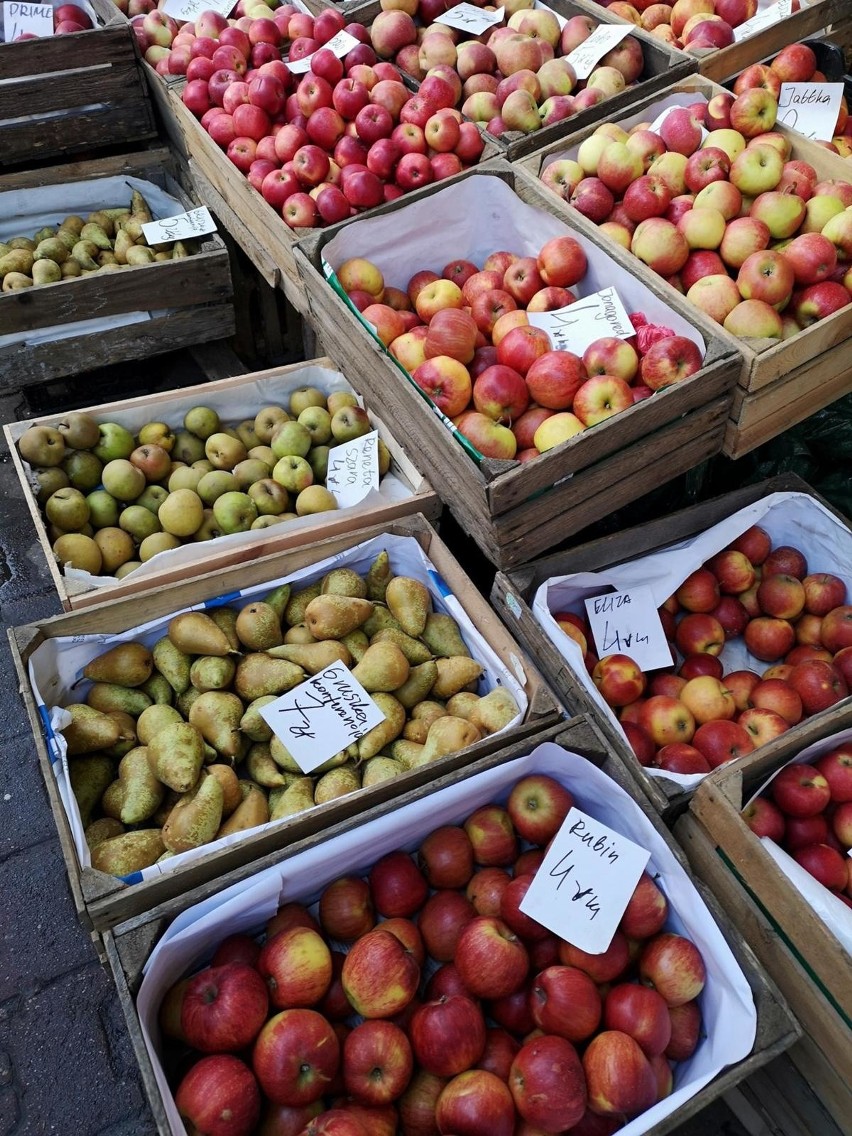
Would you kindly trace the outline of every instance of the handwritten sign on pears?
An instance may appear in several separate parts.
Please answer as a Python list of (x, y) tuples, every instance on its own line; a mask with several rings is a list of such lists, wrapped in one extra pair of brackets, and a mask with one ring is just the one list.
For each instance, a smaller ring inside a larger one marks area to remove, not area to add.
[(19, 2), (19, 0), (4, 0), (2, 7), (4, 37), (6, 42), (12, 42), (21, 35), (29, 34), (41, 37), (52, 36), (54, 31), (53, 20), (53, 7), (49, 5)]
[(609, 287), (582, 299), (568, 306), (549, 312), (528, 312), (529, 323), (545, 330), (550, 337), (554, 350), (567, 350), (579, 355), (594, 341), (603, 337), (627, 339), (635, 335), (635, 330), (615, 288)]
[(378, 431), (372, 432), (335, 447), (329, 451), (326, 481), (326, 486), (335, 498), (340, 508), (357, 505), (371, 490), (379, 488)]
[(810, 139), (828, 142), (832, 139), (844, 91), (844, 83), (825, 83), (804, 82), (800, 83), (782, 83), (778, 103), (777, 121)]
[(505, 9), (501, 7), (494, 11), (487, 11), (468, 3), (460, 3), (434, 19), (437, 22), (474, 35), (480, 35), (490, 28), (502, 22), (505, 16)]
[(778, 0), (778, 2), (758, 11), (756, 15), (733, 29), (734, 41), (739, 42), (792, 15), (792, 0)]
[(577, 79), (587, 79), (601, 58), (619, 44), (630, 32), (630, 25), (602, 25), (597, 27), (585, 41), (568, 54), (567, 60), (575, 72)]
[(343, 663), (335, 663), (291, 690), (260, 710), (260, 714), (303, 771), (309, 773), (362, 737), (385, 719), (385, 715)]
[[(356, 38), (346, 31), (340, 31), (323, 45), (323, 49), (331, 50), (337, 58), (344, 58), (359, 42)], [(292, 61), (288, 60), (288, 66), (290, 71), (295, 74), (303, 74), (310, 70), (311, 54), (299, 60)]]
[(570, 811), (551, 844), (520, 906), (521, 910), (558, 935), (588, 953), (599, 954), (607, 949), (650, 856), (649, 852), (574, 806)]
[(643, 671), (672, 665), (672, 657), (651, 590), (648, 586), (636, 586), (630, 589), (609, 592), (586, 600), (585, 605), (592, 635), (600, 658), (613, 654), (628, 654)]
[(178, 241), (201, 236), (216, 231), (216, 224), (206, 206), (202, 206), (171, 217), (158, 219), (142, 225), (143, 234), (149, 245)]

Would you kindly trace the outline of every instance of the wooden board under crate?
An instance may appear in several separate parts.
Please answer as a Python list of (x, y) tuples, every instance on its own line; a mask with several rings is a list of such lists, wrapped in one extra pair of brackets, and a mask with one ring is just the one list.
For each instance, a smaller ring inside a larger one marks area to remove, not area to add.
[[(156, 355), (186, 346), (226, 337), (234, 331), (233, 294), (228, 254), (221, 236), (213, 233), (201, 238), (199, 251), (191, 257), (125, 268), (118, 272), (94, 273), (0, 295), (0, 325), (4, 333), (43, 334), (35, 343), (25, 339), (0, 347), (0, 391), (16, 390), (33, 383), (67, 377), (113, 363)], [(0, 177), (0, 192), (67, 184), (124, 174), (153, 181), (190, 209), (199, 203), (190, 194), (191, 182), (167, 149), (160, 149), (15, 173)], [(119, 316), (139, 312), (148, 313), (147, 319), (117, 326), (81, 329), (63, 336), (61, 326), (99, 317)], [(43, 336), (45, 329), (59, 328), (56, 337)]]
[[(11, 650), (40, 765), (58, 832), (75, 907), (84, 925), (99, 932), (294, 841), (322, 834), (330, 824), (349, 819), (406, 791), (550, 725), (562, 718), (558, 703), (535, 667), (530, 663), (426, 519), (415, 514), (387, 524), (374, 525), (301, 548), (259, 558), (122, 600), (115, 600), (8, 631)], [(239, 595), (252, 586), (275, 580), (341, 553), (367, 540), (386, 535), (412, 538), (420, 545), (446, 587), (456, 596), (475, 628), (524, 689), (528, 704), (524, 719), (512, 728), (485, 738), (466, 749), (410, 771), (396, 778), (333, 800), (256, 830), (234, 845), (213, 851), (177, 869), (131, 885), (79, 863), (68, 818), (55, 778), (39, 712), (29, 680), (28, 659), (44, 639), (91, 634), (117, 634), (214, 598)]]
[(110, 146), (127, 146), (156, 135), (151, 99), (142, 76), (138, 47), (132, 29), (109, 0), (89, 0), (100, 22), (95, 28), (78, 33), (0, 44), (0, 169)]

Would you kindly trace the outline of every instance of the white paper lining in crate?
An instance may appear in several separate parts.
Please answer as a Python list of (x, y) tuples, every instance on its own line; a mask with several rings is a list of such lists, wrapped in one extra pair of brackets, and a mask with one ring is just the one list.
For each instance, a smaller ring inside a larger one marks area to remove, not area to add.
[[(846, 950), (852, 953), (852, 910), (848, 907), (795, 861), (786, 851), (770, 838), (762, 837), (761, 843), (780, 869), (834, 934)], [(825, 754), (838, 747), (852, 742), (852, 728), (817, 742), (803, 750), (787, 764), (813, 764)], [(760, 786), (745, 805), (764, 793), (781, 770), (778, 770)]]
[[(581, 244), (589, 264), (582, 282), (572, 290), (581, 298), (614, 285), (628, 312), (643, 312), (650, 323), (660, 323), (695, 342), (704, 353), (707, 347), (701, 335), (688, 321), (670, 308), (637, 278), (616, 266), (610, 256), (567, 222), (524, 202), (502, 178), (478, 173), (416, 201), (401, 201), (395, 208), (377, 216), (360, 219), (348, 224), (322, 248), (322, 266), (327, 278), (336, 280), (336, 271), (347, 258), (365, 256), (380, 269), (387, 284), (404, 290), (414, 272), (428, 269), (439, 273), (450, 260), (467, 259), (481, 267), (489, 254), (502, 248), (522, 256), (536, 256), (546, 240), (570, 234)], [(352, 311), (381, 345), (370, 326), (351, 304)], [(432, 403), (435, 412), (453, 433), (457, 430)]]
[[(510, 671), (474, 625), (458, 598), (452, 593), (415, 538), (383, 534), (294, 573), (248, 589), (238, 591), (180, 610), (203, 610), (228, 604), (242, 607), (286, 581), (295, 587), (311, 584), (334, 567), (346, 565), (363, 574), (381, 550), (387, 550), (394, 575), (409, 575), (422, 581), (430, 591), (434, 611), (451, 615), (458, 623), (471, 654), (486, 668), (479, 682), (478, 692), (483, 695), (501, 684), (512, 694), (521, 711), (500, 733), (512, 728), (524, 717), (528, 703), (523, 687), (524, 677), (520, 662), (513, 658), (518, 676)], [(72, 694), (72, 686), (80, 677), (84, 666), (91, 658), (120, 643), (139, 640), (150, 646), (165, 634), (170, 620), (177, 612), (116, 635), (90, 635), (50, 638), (35, 649), (28, 663), (29, 677), (45, 730), (57, 784), (69, 821), (80, 866), (89, 866), (91, 861), (77, 804), (70, 786), (65, 742), (58, 730), (68, 717), (59, 704), (80, 700), (84, 687)], [(173, 857), (124, 879), (133, 883), (178, 869), (214, 850), (226, 848), (243, 839), (241, 832)], [(263, 828), (282, 822), (268, 822)]]
[[(754, 524), (764, 527), (775, 545), (788, 544), (800, 548), (807, 558), (809, 573), (832, 572), (852, 584), (852, 532), (817, 500), (801, 493), (776, 493), (748, 506), (699, 535), (627, 563), (602, 570), (550, 578), (538, 588), (532, 606), (533, 616), (603, 713), (618, 728), (618, 719), (599, 693), (585, 667), (579, 646), (560, 630), (551, 613), (570, 610), (585, 615), (584, 600), (611, 590), (646, 585), (652, 590), (655, 607), (659, 607), (691, 573)], [(754, 658), (739, 639), (726, 643), (721, 656), (727, 672), (744, 668), (762, 672), (769, 665)], [(681, 774), (646, 766), (645, 773), (670, 780), (690, 790), (707, 774)]]
[[(302, 386), (315, 386), (326, 394), (336, 391), (353, 391), (344, 374), (322, 367), (309, 365), (285, 375), (258, 378), (255, 382), (205, 388), (203, 394), (196, 389), (188, 393), (178, 392), (166, 403), (153, 404), (140, 399), (126, 409), (108, 413), (109, 420), (125, 427), (135, 433), (156, 414), (163, 414), (173, 429), (181, 423), (186, 412), (203, 398), (204, 405), (218, 411), (223, 422), (236, 422), (255, 415), (265, 406), (286, 401), (292, 391)], [(265, 542), (275, 535), (318, 528), (318, 517), (310, 516), (288, 521), (272, 535), (269, 529), (224, 535), (211, 542), (191, 543), (159, 553), (136, 569), (132, 575), (133, 580), (176, 567), (195, 565), (209, 554), (210, 550), (240, 549)], [(356, 505), (334, 511), (333, 516), (352, 516), (380, 505), (400, 501), (412, 496), (412, 490), (400, 477), (389, 471), (381, 481), (378, 490), (373, 490)], [(94, 576), (84, 571), (66, 567), (63, 571), (71, 592), (76, 584), (79, 591), (113, 587), (120, 582), (114, 576)], [(96, 414), (99, 420), (106, 421), (105, 417)]]
[[(102, 208), (130, 206), (132, 189), (138, 189), (142, 193), (155, 217), (170, 217), (186, 211), (183, 204), (154, 183), (131, 176), (117, 175), (111, 177), (0, 192), (0, 241), (20, 235), (30, 237), (43, 226), (58, 226), (67, 215), (84, 215)], [(148, 320), (154, 315), (164, 315), (164, 310), (125, 313), (93, 320), (85, 320), (29, 331), (0, 335), (0, 348), (17, 343), (33, 345), (99, 330), (105, 330)]]
[(690, 937), (701, 950), (707, 970), (707, 982), (700, 1000), (705, 1034), (692, 1057), (677, 1066), (673, 1094), (619, 1130), (621, 1136), (639, 1136), (681, 1107), (726, 1066), (744, 1059), (752, 1049), (756, 1031), (756, 1016), (751, 991), (723, 936), (692, 883), (666, 843), (636, 803), (613, 781), (583, 758), (552, 743), (545, 743), (524, 757), (472, 776), (335, 838), (229, 888), (175, 918), (147, 960), (137, 1005), (142, 1030), (173, 1133), (184, 1133), (159, 1057), (158, 1005), (167, 989), (186, 973), (206, 962), (220, 940), (232, 932), (258, 933), (283, 901), (315, 902), (324, 886), (343, 873), (364, 873), (381, 856), (400, 847), (413, 852), (429, 832), (444, 824), (460, 824), (475, 808), (495, 800), (504, 802), (517, 779), (534, 772), (553, 776), (573, 793), (578, 807), (652, 853), (646, 870), (656, 878), (670, 903), (669, 929)]

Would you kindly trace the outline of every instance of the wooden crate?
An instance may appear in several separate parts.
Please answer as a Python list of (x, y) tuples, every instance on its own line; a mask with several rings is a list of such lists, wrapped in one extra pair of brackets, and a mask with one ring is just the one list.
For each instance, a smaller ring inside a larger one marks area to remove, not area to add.
[[(127, 268), (115, 273), (94, 273), (0, 296), (0, 327), (4, 334), (44, 333), (44, 329), (59, 328), (55, 337), (17, 342), (0, 347), (0, 391), (9, 392), (34, 383), (75, 374), (112, 363), (154, 355), (230, 335), (234, 329), (231, 277), (227, 252), (221, 237), (214, 233), (202, 238), (199, 252), (192, 257)], [(197, 203), (178, 180), (191, 184), (167, 151), (161, 149), (12, 174), (0, 178), (0, 192), (27, 189), (34, 201), (42, 187), (89, 181), (119, 175), (131, 175), (155, 183), (190, 209)], [(146, 311), (150, 319), (105, 328), (82, 328), (63, 336), (63, 326), (98, 317), (113, 317)], [(92, 189), (92, 201), (97, 200), (97, 188)]]
[[(722, 453), (735, 459), (852, 390), (852, 373), (843, 349), (850, 332), (850, 313), (848, 307), (811, 326), (791, 339), (780, 342), (765, 340), (745, 340), (735, 337), (717, 325), (718, 334), (740, 352), (743, 362), (733, 402)], [(619, 122), (625, 128), (653, 119), (665, 105), (685, 105), (698, 100), (707, 100), (724, 89), (699, 75), (677, 82), (661, 94), (632, 105), (630, 114)], [(821, 179), (852, 180), (852, 163), (782, 126), (776, 129), (792, 141), (792, 157), (807, 161), (816, 169)], [(555, 159), (574, 155), (580, 143), (596, 129), (589, 127), (535, 152), (519, 163), (536, 177)], [(576, 221), (586, 231), (598, 228), (581, 216)], [(577, 213), (551, 192), (564, 213)]]
[[(653, 803), (666, 817), (673, 817), (686, 806), (692, 791), (667, 777), (650, 776), (636, 760), (622, 732), (601, 711), (600, 705), (532, 613), (537, 589), (548, 580), (568, 574), (599, 571), (659, 551), (693, 537), (773, 493), (800, 493), (809, 495), (831, 512), (845, 531), (850, 524), (796, 476), (788, 473), (625, 531), (496, 575), (491, 597), (493, 605), (540, 668), (568, 712), (595, 715), (595, 720)], [(808, 718), (750, 756), (739, 759), (730, 766), (735, 769), (761, 766), (791, 755), (829, 731), (835, 731), (852, 722), (852, 696), (828, 710)], [(807, 556), (807, 537), (803, 531), (801, 543)]]
[[(472, 760), (560, 719), (559, 706), (534, 667), (521, 657), (522, 652), (424, 517), (416, 515), (316, 542), (309, 547), (270, 555), (122, 600), (109, 601), (78, 612), (11, 630), (8, 635), (59, 835), (76, 909), (85, 923), (98, 932), (291, 842), (320, 833), (339, 820), (346, 820), (413, 787), (426, 784), (437, 774), (459, 769)], [(447, 589), (458, 598), (471, 622), (525, 692), (528, 705), (522, 722), (461, 752), (387, 782), (313, 808), (291, 818), (261, 828), (233, 846), (211, 852), (177, 870), (129, 886), (117, 878), (80, 865), (43, 732), (42, 720), (29, 682), (27, 665), (34, 651), (46, 640), (79, 635), (118, 634), (220, 596), (233, 604), (252, 587), (275, 581), (334, 556), (339, 561), (347, 551), (367, 540), (385, 535), (415, 539), (434, 566), (436, 575), (429, 581), (436, 595)]]
[[(723, 1071), (668, 1116), (647, 1127), (647, 1136), (658, 1136), (684, 1124), (710, 1102), (787, 1049), (798, 1035), (798, 1027), (777, 990), (765, 977), (748, 947), (744, 946), (710, 894), (698, 884), (699, 891), (728, 944), (750, 987), (756, 1010), (757, 1030), (751, 1054)], [(141, 984), (142, 970), (152, 950), (172, 920), (193, 905), (210, 898), (210, 889), (196, 889), (176, 902), (166, 903), (141, 917), (115, 927), (102, 937), (106, 960), (114, 976), (142, 1076), (159, 1132), (164, 1136), (172, 1133), (164, 1108), (162, 1091), (156, 1080), (151, 1056), (144, 1040), (135, 998)], [(428, 817), (422, 829), (400, 831), (400, 843), (410, 848), (436, 823), (444, 811), (450, 821), (464, 814), (463, 795), (480, 794), (476, 774), (499, 778), (500, 767), (531, 754), (539, 744), (551, 741), (599, 766), (617, 784), (629, 786), (630, 778), (625, 776), (616, 758), (607, 755), (603, 740), (588, 720), (582, 718), (551, 728), (469, 765), (460, 775), (440, 777), (430, 788), (430, 799), (435, 801), (435, 819)], [(299, 879), (297, 855), (310, 849), (310, 841), (275, 853), (253, 867), (252, 874), (285, 862), (292, 879)], [(682, 867), (684, 857), (660, 822), (647, 805), (640, 805), (649, 824), (667, 845)], [(316, 893), (322, 881), (305, 879), (287, 895)], [(242, 870), (219, 882), (219, 888), (233, 884), (250, 885), (248, 875)], [(416, 805), (423, 793), (415, 791), (400, 798), (393, 807), (397, 810), (408, 804)], [(457, 803), (446, 805), (434, 794), (442, 789), (454, 790)], [(343, 831), (341, 826), (325, 831), (325, 840), (332, 840)], [(510, 784), (513, 774), (507, 769), (502, 779), (492, 782), (497, 785)], [(368, 820), (390, 815), (388, 806), (373, 812)], [(580, 787), (579, 776), (569, 782), (576, 793)], [(536, 769), (534, 755), (526, 769)]]
[(113, 146), (126, 147), (156, 134), (151, 102), (140, 69), (139, 52), (131, 28), (109, 0), (89, 0), (99, 22), (95, 28), (68, 36), (49, 37), (0, 45), (0, 170), (46, 158), (59, 158), (71, 153)]
[[(791, 751), (774, 760), (764, 759), (743, 770), (719, 770), (704, 780), (694, 796), (689, 811), (677, 823), (674, 830), (697, 875), (706, 882), (785, 995), (804, 1030), (802, 1040), (788, 1055), (843, 1133), (852, 1133), (852, 963), (846, 949), (784, 874), (742, 818), (741, 809), (767, 776), (783, 766), (798, 750)], [(783, 1102), (789, 1098), (790, 1087), (776, 1079), (771, 1086)], [(823, 734), (828, 749), (831, 730)]]
[[(849, 15), (847, 0), (801, 0), (800, 9), (785, 19), (739, 42), (719, 50), (703, 49), (693, 52), (679, 51), (679, 54), (690, 56), (698, 61), (698, 68), (701, 74), (717, 82), (723, 82), (752, 64), (775, 54), (788, 44), (799, 42)], [(593, 0), (574, 0), (596, 17), (601, 7)]]
[[(87, 586), (83, 581), (65, 578), (53, 554), (42, 513), (30, 486), (26, 465), (22, 460), (15, 443), (31, 424), (53, 424), (61, 419), (54, 415), (7, 424), (4, 433), (53, 583), (66, 611), (173, 585), (195, 574), (206, 574), (255, 558), (311, 544), (315, 539), (337, 536), (369, 524), (382, 524), (412, 513), (420, 513), (435, 521), (442, 511), (439, 498), (381, 417), (371, 412), (371, 420), (392, 454), (391, 472), (409, 490), (406, 498), (321, 514), (292, 530), (287, 524), (241, 535), (235, 548), (234, 541), (207, 541), (189, 546), (195, 553), (192, 564), (165, 565), (158, 570), (134, 577), (134, 573), (106, 589)], [(252, 398), (255, 412), (274, 401), (286, 405), (290, 392), (300, 386), (332, 380), (339, 372), (331, 358), (321, 358), (179, 390), (86, 408), (99, 421), (115, 421), (135, 432), (143, 423), (157, 419), (177, 428), (187, 407), (200, 403), (218, 410), (223, 422), (236, 418), (229, 405), (235, 397)], [(348, 383), (341, 382), (342, 389), (351, 389)]]

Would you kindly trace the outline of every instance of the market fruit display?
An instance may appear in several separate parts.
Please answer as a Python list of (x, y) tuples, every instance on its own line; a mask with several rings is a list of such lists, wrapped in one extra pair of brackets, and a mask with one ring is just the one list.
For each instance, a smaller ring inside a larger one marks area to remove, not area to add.
[(186, 1125), (212, 1132), (215, 1119), (230, 1109), (230, 1136), (269, 1131), (302, 1136), (326, 1131), (368, 1136), (386, 1132), (466, 1134), (534, 1132), (614, 1132), (672, 1092), (675, 1064), (692, 1056), (701, 1035), (705, 960), (692, 940), (669, 929), (669, 901), (648, 873), (642, 874), (607, 951), (591, 956), (551, 932), (518, 908), (549, 843), (574, 802), (569, 790), (545, 774), (534, 774), (515, 782), (505, 803), (484, 804), (459, 824), (434, 829), (413, 855), (399, 848), (378, 858), (366, 876), (343, 875), (324, 888), (313, 903), (285, 902), (257, 940), (240, 933), (209, 944), (212, 964), (171, 986), (161, 1002), (159, 1018), (178, 1109)]
[(389, 59), (423, 85), (430, 75), (441, 75), (456, 88), (455, 106), (497, 138), (515, 131), (528, 134), (588, 109), (638, 84), (646, 70), (642, 42), (630, 34), (601, 57), (587, 77), (579, 80), (570, 59), (571, 53), (588, 39), (600, 24), (586, 13), (561, 21), (547, 6), (535, 6), (532, 0), (506, 5), (507, 18), (477, 37), (438, 21), (453, 4), (440, 0), (413, 0), (401, 7), (395, 0), (381, 0), (382, 13), (370, 24), (371, 43), (380, 57)]
[[(53, 35), (65, 35), (91, 29), (95, 26), (88, 12), (78, 5), (71, 3), (63, 3), (53, 7), (52, 11), (53, 25)], [(25, 32), (18, 35), (12, 42), (19, 42), (41, 38), (32, 32)], [(0, 43), (4, 37), (0, 34)]]
[(849, 305), (852, 291), (852, 182), (821, 178), (811, 163), (791, 156), (792, 142), (774, 128), (778, 110), (776, 96), (763, 85), (671, 109), (655, 131), (652, 122), (639, 123), (628, 132), (614, 123), (605, 123), (581, 143), (574, 158), (560, 157), (546, 166), (540, 176), (545, 184), (675, 288), (726, 330), (739, 337), (778, 343)]
[(704, 354), (694, 341), (664, 326), (650, 324), (641, 312), (629, 315), (637, 334), (629, 339), (604, 337), (591, 343), (581, 354), (555, 348), (549, 332), (532, 324), (528, 315), (562, 309), (579, 299), (573, 289), (586, 275), (587, 259), (580, 242), (568, 235), (547, 240), (534, 258), (499, 249), (479, 265), (463, 259), (449, 262), (440, 273), (421, 269), (400, 287), (387, 285), (379, 268), (366, 258), (350, 258), (338, 267), (337, 278), (353, 305), (416, 384), (483, 456), (527, 461), (605, 421), (651, 395), (700, 371)]
[[(374, 426), (353, 392), (325, 393), (313, 386), (293, 390), (286, 407), (272, 404), (259, 409), (256, 417), (232, 424), (222, 422), (216, 410), (201, 405), (190, 408), (180, 422), (147, 421), (135, 434), (116, 422), (99, 421), (84, 411), (71, 412), (52, 426), (42, 423), (29, 427), (16, 443), (21, 457), (29, 464), (51, 546), (59, 564), (99, 575), (124, 577), (162, 551), (250, 530), (264, 529), (303, 517), (337, 509), (337, 499), (325, 486), (330, 449), (369, 433)], [(388, 471), (391, 459), (385, 443), (378, 441), (379, 477)]]
[(841, 744), (812, 761), (791, 763), (783, 767), (763, 790), (746, 805), (742, 814), (746, 824), (758, 837), (770, 839), (781, 846), (798, 864), (846, 905), (852, 908), (852, 879), (849, 874), (850, 852), (852, 845), (852, 746)]
[[(158, 639), (126, 640), (91, 658), (63, 708), (71, 718), (62, 728), (70, 776), (94, 868), (120, 877), (227, 836), (294, 815), (452, 754), (507, 726), (520, 712), (513, 695), (501, 686), (481, 695), (476, 691), (486, 666), (471, 656), (460, 627), (452, 617), (434, 609), (429, 589), (417, 578), (395, 574), (386, 551), (377, 555), (364, 575), (340, 565), (304, 587), (279, 586), (259, 600), (176, 614)], [(307, 775), (259, 712), (289, 690), (337, 662), (346, 665), (385, 717), (375, 727)]]
[(145, 197), (137, 190), (133, 190), (129, 206), (107, 207), (91, 212), (86, 216), (68, 215), (58, 224), (47, 224), (34, 233), (12, 237), (0, 242), (0, 287), (4, 293), (68, 279), (191, 256), (199, 248), (196, 240), (177, 241), (149, 246), (141, 227), (154, 219)]
[[(848, 696), (852, 679), (852, 613), (845, 581), (830, 573), (809, 573), (806, 554), (791, 545), (773, 545), (767, 531), (755, 525), (690, 574), (658, 610), (676, 665), (646, 675), (627, 654), (612, 654), (599, 659), (591, 649), (592, 640), (586, 618), (570, 611), (553, 613), (558, 626), (583, 650), (586, 667), (606, 704), (614, 710), (639, 764), (682, 774), (704, 774), (773, 740), (804, 719), (832, 707)], [(726, 665), (726, 643), (743, 643), (754, 665), (734, 669)]]

